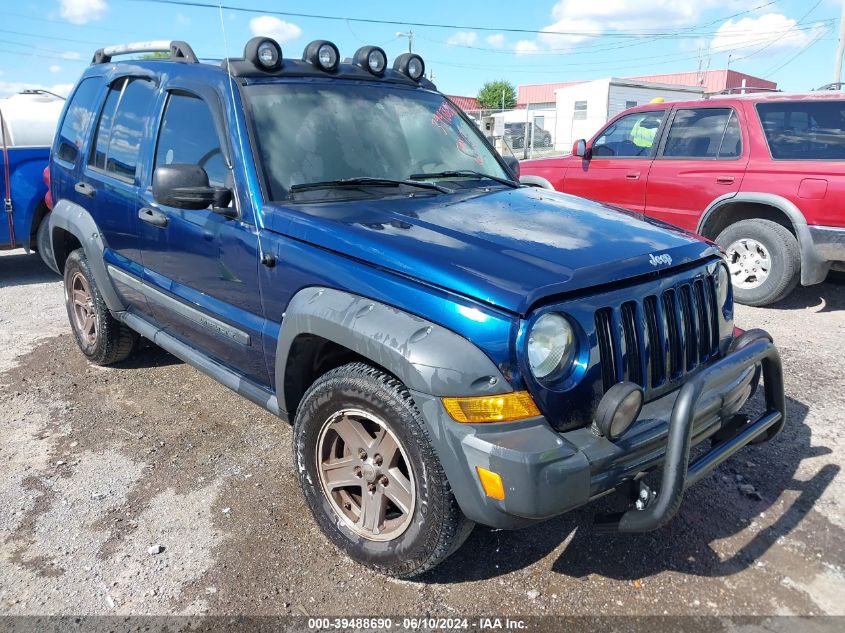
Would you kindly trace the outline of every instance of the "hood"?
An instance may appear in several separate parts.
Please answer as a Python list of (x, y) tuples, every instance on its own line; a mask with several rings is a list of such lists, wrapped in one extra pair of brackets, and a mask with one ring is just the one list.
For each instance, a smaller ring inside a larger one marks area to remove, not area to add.
[(479, 300), (519, 314), (526, 314), (531, 305), (545, 297), (606, 284), (687, 264), (719, 252), (713, 245), (693, 235), (639, 215), (560, 193), (528, 187), (484, 192), (476, 189), (468, 193), (306, 203), (289, 205), (269, 204), (264, 206), (265, 228)]

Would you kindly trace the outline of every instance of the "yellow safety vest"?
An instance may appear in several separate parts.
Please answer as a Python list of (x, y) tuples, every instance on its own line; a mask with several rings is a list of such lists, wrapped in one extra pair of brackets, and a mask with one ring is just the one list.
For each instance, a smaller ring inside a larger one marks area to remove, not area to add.
[(630, 135), (632, 142), (639, 147), (648, 148), (652, 147), (659, 126), (651, 128), (644, 127), (640, 124), (648, 117), (644, 117), (638, 121), (632, 129)]

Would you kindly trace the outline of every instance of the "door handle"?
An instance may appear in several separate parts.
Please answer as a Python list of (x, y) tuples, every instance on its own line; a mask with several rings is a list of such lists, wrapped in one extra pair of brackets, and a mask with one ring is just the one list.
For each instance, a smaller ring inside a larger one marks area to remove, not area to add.
[(729, 185), (735, 182), (735, 176), (716, 176), (716, 184), (722, 184)]
[(638, 180), (640, 176), (640, 172), (630, 172), (626, 174), (626, 179), (631, 180)]
[(73, 186), (76, 192), (87, 197), (92, 197), (96, 194), (96, 189), (91, 185), (85, 182), (78, 182)]
[(169, 221), (167, 216), (160, 211), (149, 207), (143, 207), (138, 211), (138, 216), (141, 220), (159, 228), (163, 228), (167, 226)]

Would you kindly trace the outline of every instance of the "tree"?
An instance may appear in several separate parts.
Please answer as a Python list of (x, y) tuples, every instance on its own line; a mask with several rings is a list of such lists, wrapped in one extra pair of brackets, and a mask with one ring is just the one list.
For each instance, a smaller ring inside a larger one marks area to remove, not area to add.
[(489, 109), (511, 109), (515, 107), (517, 102), (516, 91), (513, 85), (509, 82), (505, 80), (498, 80), (485, 83), (478, 92), (477, 101), (482, 108)]
[(147, 53), (140, 56), (140, 59), (147, 60), (166, 59), (170, 59), (170, 52), (158, 51), (157, 52)]

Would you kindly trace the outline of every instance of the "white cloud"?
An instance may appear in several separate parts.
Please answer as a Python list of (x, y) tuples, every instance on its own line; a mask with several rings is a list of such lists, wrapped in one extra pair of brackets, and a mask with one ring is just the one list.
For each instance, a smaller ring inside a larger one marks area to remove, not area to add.
[(500, 33), (497, 34), (489, 35), (486, 39), (487, 44), (494, 48), (503, 48), (505, 40), (504, 35)]
[(454, 45), (470, 46), (474, 45), (477, 40), (477, 33), (471, 31), (467, 32), (460, 31), (448, 38), (447, 43), (449, 45), (456, 46)]
[(62, 71), (62, 67), (58, 65), (54, 64), (55, 65), (50, 65), (48, 69), (50, 73), (58, 73)]
[(517, 55), (529, 55), (538, 53), (540, 49), (539, 45), (535, 42), (531, 40), (520, 40), (514, 45), (514, 49)]
[(59, 0), (61, 17), (72, 24), (84, 24), (88, 22), (101, 19), (108, 9), (108, 6), (105, 0)]
[(826, 27), (819, 25), (807, 30), (795, 30), (796, 20), (788, 18), (784, 14), (770, 13), (756, 18), (748, 17), (737, 20), (728, 20), (720, 26), (710, 43), (711, 52), (731, 52), (731, 49), (738, 49), (735, 55), (749, 54), (763, 47), (768, 51), (805, 46)]
[(301, 28), (295, 24), (287, 22), (271, 16), (264, 15), (258, 17), (252, 18), (249, 23), (250, 30), (254, 36), (262, 36), (271, 37), (281, 44), (299, 37), (302, 32)]
[(60, 58), (67, 60), (80, 60), (81, 56), (79, 52), (73, 51), (67, 51), (60, 54)]
[(0, 81), (0, 98), (17, 94), (26, 89), (44, 89), (62, 96), (67, 96), (73, 88), (73, 84), (68, 83), (49, 85), (19, 82), (4, 82)]
[(190, 17), (185, 15), (181, 13), (177, 13), (176, 19), (178, 24), (184, 26), (190, 25), (192, 21)]

